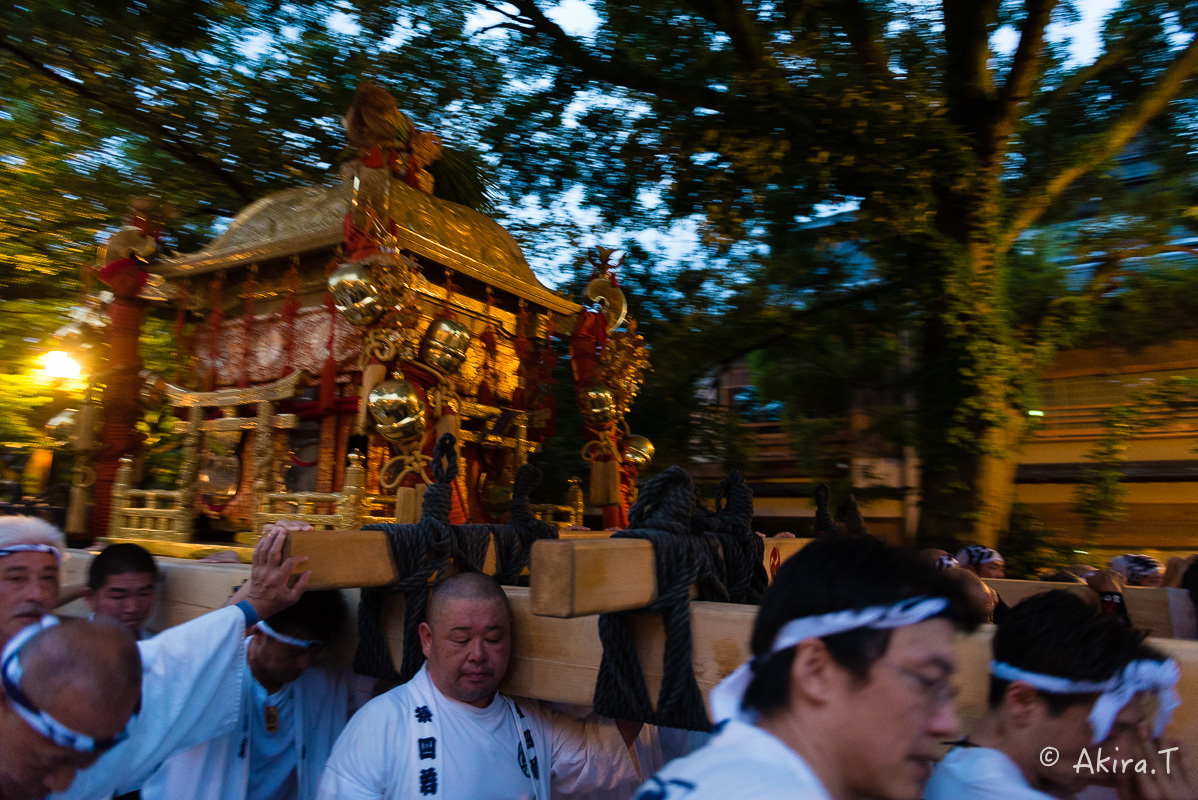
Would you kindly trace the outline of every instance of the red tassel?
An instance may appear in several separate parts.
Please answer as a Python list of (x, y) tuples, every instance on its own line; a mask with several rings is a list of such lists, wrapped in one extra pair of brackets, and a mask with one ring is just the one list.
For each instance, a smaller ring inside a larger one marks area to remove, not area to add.
[(184, 385), (184, 373), (185, 367), (190, 361), (189, 355), (191, 343), (188, 337), (185, 337), (186, 309), (189, 304), (191, 280), (183, 281), (182, 292), (177, 304), (174, 330), (176, 341), (176, 355), (175, 384)]
[(288, 297), (281, 309), (281, 318), (285, 333), (283, 368), (280, 377), (285, 377), (293, 370), (294, 362), (295, 338), (295, 327), (299, 306), (297, 295), (298, 279), (298, 257), (293, 257), (289, 273), (289, 292)]
[[(322, 372), (320, 398), (320, 407), (322, 411), (329, 411), (334, 407), (336, 398), (336, 379), (338, 371), (338, 366), (335, 352), (337, 313), (335, 302), (330, 292), (326, 292), (324, 299), (324, 304), (328, 314), (328, 321), (329, 327), (327, 345), (327, 354)], [(334, 256), (328, 265), (327, 274), (331, 274), (338, 262), (338, 256)]]
[(256, 265), (251, 268), (246, 287), (246, 293), (243, 297), (244, 301), (244, 311), (242, 324), (244, 344), (242, 354), (241, 374), (237, 386), (244, 388), (250, 385), (251, 358), (253, 337), (255, 296), (258, 283), (257, 278), (257, 269)]
[(214, 300), (209, 318), (209, 332), (208, 351), (210, 365), (205, 380), (205, 389), (210, 391), (216, 388), (218, 377), (218, 370), (217, 363), (221, 356), (220, 345), (220, 335), (224, 317), (222, 301), (223, 272), (212, 280), (211, 291), (214, 295)]

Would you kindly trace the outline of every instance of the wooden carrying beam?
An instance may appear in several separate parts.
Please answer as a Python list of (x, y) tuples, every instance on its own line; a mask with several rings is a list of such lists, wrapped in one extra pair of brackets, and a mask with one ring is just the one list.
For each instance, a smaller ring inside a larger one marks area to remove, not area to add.
[[(505, 587), (513, 606), (515, 622), (511, 665), (502, 688), (510, 694), (582, 705), (590, 705), (602, 653), (595, 616), (564, 619), (533, 614), (529, 589)], [(691, 603), (694, 671), (704, 697), (720, 680), (749, 657), (748, 643), (756, 613), (754, 606), (698, 602)], [(250, 572), (247, 565), (206, 564), (184, 559), (158, 559), (164, 577), (151, 629), (178, 624), (222, 605)], [(978, 633), (958, 638), (957, 702), (963, 730), (967, 732), (986, 709), (993, 626), (984, 626)], [(1149, 643), (1179, 660), (1182, 678), (1178, 688), (1183, 700), (1166, 735), (1188, 743), (1198, 741), (1198, 642), (1152, 638)], [(647, 616), (633, 621), (635, 639), (651, 697), (655, 699), (661, 682), (664, 630), (659, 619)], [(403, 631), (401, 598), (395, 597), (384, 609), (384, 627), (395, 664), (401, 661)], [(344, 636), (329, 649), (329, 660), (348, 666), (356, 644), (355, 626), (351, 620)], [(90, 554), (75, 550), (64, 564), (64, 584), (84, 581)], [(87, 614), (81, 602), (64, 609), (68, 613)], [(1191, 774), (1198, 772), (1198, 753), (1191, 748)], [(356, 610), (355, 593), (350, 592), (351, 608)]]
[[(1157, 637), (1198, 638), (1198, 629), (1195, 625), (1193, 605), (1185, 589), (1129, 587), (1123, 592), (1129, 615), (1134, 625)], [(1093, 590), (1086, 585), (1082, 584), (1000, 579), (984, 579), (986, 583), (994, 589), (1008, 606), (1013, 606), (1027, 597), (1043, 592), (1062, 589), (1084, 596), (1093, 596)]]
[[(308, 588), (312, 590), (379, 587), (389, 584), (399, 577), (391, 557), (385, 534), (376, 530), (309, 530), (290, 532), (284, 545), (283, 556), (308, 556), (308, 561), (299, 569), (310, 571)], [(607, 546), (616, 545), (617, 551), (622, 540), (610, 540), (608, 532), (562, 532), (563, 538), (583, 544), (600, 542)], [(496, 570), (496, 548), (493, 539), (489, 546), (483, 571), (493, 575)], [(649, 570), (648, 574), (653, 577), (651, 545), (647, 551)], [(785, 542), (794, 542), (800, 540), (777, 540)], [(534, 558), (538, 548), (534, 545)], [(643, 603), (627, 607), (640, 607)]]
[[(643, 608), (657, 598), (653, 549), (650, 541), (635, 539), (609, 539), (567, 540), (540, 540), (533, 545), (530, 564), (533, 614), (566, 618)], [(779, 565), (808, 543), (810, 539), (772, 539), (765, 539), (764, 562), (771, 581)]]

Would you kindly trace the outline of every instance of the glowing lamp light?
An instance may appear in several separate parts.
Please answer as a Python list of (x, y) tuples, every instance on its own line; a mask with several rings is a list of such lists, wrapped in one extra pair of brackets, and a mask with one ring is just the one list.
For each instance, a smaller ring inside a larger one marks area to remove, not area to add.
[(64, 351), (51, 351), (42, 356), (42, 370), (49, 379), (60, 379), (79, 380), (81, 373), (81, 366)]
[(1044, 411), (1040, 410), (1028, 410), (1028, 416), (1039, 417), (1044, 417), (1045, 415)]

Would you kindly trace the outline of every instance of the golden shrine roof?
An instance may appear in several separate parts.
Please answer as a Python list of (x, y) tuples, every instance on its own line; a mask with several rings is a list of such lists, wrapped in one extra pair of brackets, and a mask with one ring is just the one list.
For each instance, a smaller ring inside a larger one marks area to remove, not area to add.
[[(552, 292), (538, 280), (513, 237), (494, 220), (463, 205), (445, 201), (398, 182), (391, 184), (389, 213), (396, 226), (399, 246), (495, 287), (561, 314), (577, 314), (580, 306)], [(304, 187), (275, 192), (249, 205), (239, 213), (227, 230), (201, 250), (159, 262), (155, 270), (169, 281), (337, 246), (344, 242), (342, 223), (351, 201), (345, 184), (333, 187)]]

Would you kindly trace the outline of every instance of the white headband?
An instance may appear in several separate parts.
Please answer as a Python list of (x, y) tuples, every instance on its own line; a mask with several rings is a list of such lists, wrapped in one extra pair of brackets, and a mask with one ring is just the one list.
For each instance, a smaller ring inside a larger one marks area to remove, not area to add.
[(1180, 677), (1179, 667), (1172, 658), (1164, 661), (1138, 660), (1128, 663), (1120, 673), (1106, 681), (1081, 681), (1026, 671), (1003, 662), (991, 662), (991, 672), (994, 677), (1004, 680), (1024, 682), (1039, 690), (1053, 694), (1078, 694), (1101, 693), (1089, 716), (1093, 737), (1092, 744), (1098, 744), (1108, 737), (1119, 713), (1138, 692), (1154, 692), (1159, 700), (1154, 725), (1154, 736), (1159, 738), (1181, 701), (1175, 687)]
[(890, 605), (868, 607), (857, 611), (849, 610), (796, 618), (784, 624), (775, 637), (770, 652), (759, 659), (753, 659), (743, 664), (730, 674), (711, 691), (709, 699), (713, 721), (717, 724), (730, 719), (752, 723), (754, 715), (742, 709), (743, 699), (752, 680), (756, 665), (765, 661), (775, 653), (797, 645), (806, 639), (821, 638), (862, 628), (887, 629), (916, 624), (941, 613), (949, 605), (946, 598), (915, 597)]
[(267, 624), (265, 620), (261, 620), (256, 623), (257, 628), (269, 637), (286, 644), (307, 649), (322, 646), (325, 642), (318, 640), (307, 640), (301, 639), (277, 632)]
[(12, 555), (22, 552), (39, 552), (52, 554), (57, 562), (61, 562), (62, 555), (58, 548), (45, 544), (13, 544), (0, 548), (0, 557)]

